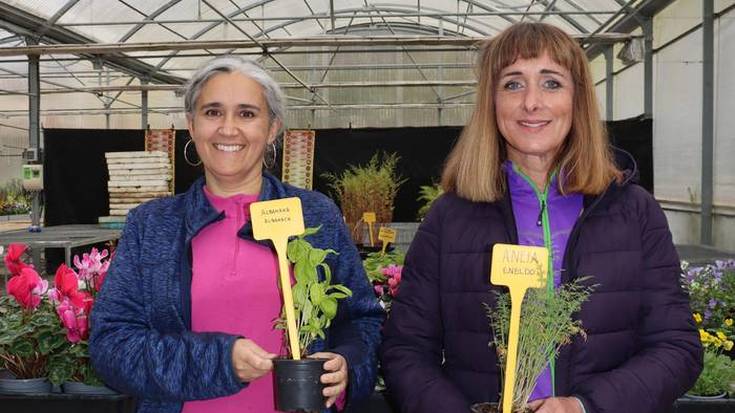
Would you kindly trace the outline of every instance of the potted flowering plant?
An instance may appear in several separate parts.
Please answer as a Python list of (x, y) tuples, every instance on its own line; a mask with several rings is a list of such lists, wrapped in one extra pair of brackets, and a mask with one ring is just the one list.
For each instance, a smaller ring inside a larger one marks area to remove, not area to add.
[[(588, 277), (584, 277), (559, 287), (554, 294), (550, 294), (544, 289), (531, 288), (527, 292), (522, 306), (515, 383), (512, 399), (513, 413), (528, 412), (527, 404), (537, 381), (552, 357), (556, 357), (562, 346), (570, 343), (575, 335), (585, 336), (580, 320), (573, 319), (572, 315), (580, 311), (582, 305), (587, 299), (593, 287), (582, 285)], [(491, 345), (495, 348), (501, 368), (501, 377), (504, 377), (510, 324), (511, 302), (509, 293), (496, 293), (496, 305), (492, 307), (484, 304), (493, 334)], [(492, 403), (479, 403), (472, 406), (472, 412), (479, 413), (499, 412), (499, 407)]]
[(369, 253), (363, 261), (363, 266), (366, 272), (368, 279), (372, 284), (377, 298), (381, 306), (386, 312), (390, 312), (390, 306), (393, 298), (398, 294), (405, 257), (405, 254), (398, 250), (384, 253), (380, 252)]
[[(295, 282), (292, 287), (296, 323), (299, 343), (298, 347), (302, 353), (299, 360), (294, 360), (292, 355), (274, 360), (274, 378), (276, 385), (276, 405), (278, 410), (289, 411), (322, 411), (325, 401), (322, 391), (324, 387), (319, 378), (324, 374), (323, 363), (327, 360), (307, 358), (311, 346), (318, 338), (326, 339), (325, 331), (330, 325), (337, 313), (338, 301), (352, 295), (351, 290), (340, 284), (331, 284), (331, 269), (324, 261), (328, 254), (336, 254), (335, 250), (326, 250), (313, 247), (304, 237), (318, 233), (320, 227), (306, 229), (305, 233), (290, 241), (287, 248), (288, 259), (293, 265)], [(275, 323), (277, 329), (287, 330), (285, 308)], [(289, 352), (291, 345), (284, 345)], [(284, 334), (284, 340), (288, 340), (288, 334)]]
[[(89, 331), (88, 317), (93, 305), (95, 296), (102, 284), (109, 265), (107, 249), (100, 252), (94, 247), (90, 253), (73, 257), (78, 273), (64, 264), (57, 269), (54, 280), (54, 288), (48, 289), (48, 283), (30, 266), (21, 259), (27, 247), (21, 244), (10, 244), (5, 260), (6, 266), (12, 276), (7, 286), (9, 296), (0, 297), (0, 354), (4, 367), (18, 379), (34, 379), (53, 383), (57, 385), (62, 384), (65, 392), (77, 392), (101, 394), (109, 394), (111, 390), (101, 387), (102, 383), (92, 370), (88, 359), (87, 342)], [(32, 392), (48, 392), (49, 388), (39, 389)], [(95, 386), (88, 388), (79, 384)], [(11, 384), (16, 386), (20, 383), (16, 381)]]
[(51, 389), (51, 383), (47, 380), (49, 360), (64, 344), (64, 334), (58, 327), (58, 319), (50, 302), (44, 298), (48, 288), (48, 284), (31, 265), (26, 264), (22, 259), (27, 247), (21, 244), (10, 244), (4, 260), (11, 277), (6, 285), (7, 295), (0, 297), (0, 366), (8, 372), (6, 378), (0, 379), (0, 393), (48, 393)]
[(682, 284), (690, 296), (690, 304), (694, 313), (693, 317), (698, 328), (701, 342), (704, 348), (704, 362), (703, 369), (696, 383), (687, 393), (688, 398), (725, 398), (731, 384), (735, 379), (735, 364), (732, 359), (735, 336), (735, 328), (732, 323), (735, 314), (735, 260), (716, 260), (714, 263), (698, 266), (682, 261)]
[(690, 303), (699, 327), (712, 334), (716, 334), (717, 330), (725, 326), (732, 332), (732, 328), (727, 326), (728, 320), (730, 324), (735, 316), (735, 260), (717, 260), (713, 263), (700, 266), (690, 264), (682, 260), (682, 284), (684, 288), (690, 294)]
[(82, 258), (74, 256), (74, 265), (77, 271), (63, 264), (57, 269), (54, 280), (54, 288), (49, 291), (48, 295), (54, 306), (59, 319), (66, 333), (65, 344), (60, 352), (54, 355), (50, 361), (49, 375), (53, 381), (63, 381), (64, 393), (103, 394), (116, 394), (112, 390), (106, 388), (91, 368), (88, 352), (89, 322), (89, 315), (92, 309), (96, 295), (101, 287), (110, 264), (108, 251), (104, 248), (101, 252), (92, 247), (91, 252), (83, 254)]

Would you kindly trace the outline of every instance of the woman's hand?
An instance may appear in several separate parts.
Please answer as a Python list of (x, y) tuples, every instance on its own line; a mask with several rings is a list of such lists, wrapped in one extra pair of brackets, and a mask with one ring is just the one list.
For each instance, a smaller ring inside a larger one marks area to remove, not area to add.
[(582, 413), (582, 407), (580, 401), (573, 397), (550, 397), (552, 398), (541, 399), (532, 401), (527, 405), (536, 413)]
[(235, 371), (241, 382), (250, 382), (263, 376), (273, 369), (273, 364), (272, 359), (276, 357), (276, 354), (267, 352), (250, 339), (236, 339), (232, 353), (232, 360)]
[(346, 390), (348, 383), (348, 369), (347, 362), (344, 357), (338, 354), (329, 352), (319, 352), (308, 356), (311, 358), (324, 358), (329, 360), (324, 363), (324, 369), (328, 372), (321, 376), (321, 382), (326, 385), (323, 391), (323, 395), (328, 398), (326, 404), (327, 408), (331, 407), (342, 393)]

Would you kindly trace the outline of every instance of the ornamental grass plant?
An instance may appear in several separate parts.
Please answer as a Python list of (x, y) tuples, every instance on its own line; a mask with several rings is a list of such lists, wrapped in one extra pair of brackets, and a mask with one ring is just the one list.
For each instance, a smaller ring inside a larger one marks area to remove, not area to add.
[[(400, 187), (406, 180), (399, 175), (396, 169), (400, 157), (395, 153), (376, 153), (366, 165), (349, 165), (347, 169), (340, 174), (325, 173), (321, 175), (328, 180), (330, 189), (340, 206), (346, 222), (350, 228), (353, 241), (358, 244), (363, 243), (364, 224), (361, 220), (364, 212), (375, 212), (377, 223), (387, 223), (392, 222), (395, 197)], [(378, 225), (373, 225), (373, 239), (377, 241)]]
[[(548, 364), (550, 359), (557, 356), (561, 347), (572, 342), (573, 336), (580, 335), (586, 337), (580, 321), (573, 318), (574, 314), (580, 311), (582, 305), (587, 299), (593, 287), (583, 285), (586, 277), (561, 286), (551, 294), (545, 289), (529, 289), (526, 294), (521, 311), (521, 316), (516, 373), (513, 398), (513, 412), (523, 412), (527, 404), (538, 379)], [(496, 306), (485, 305), (494, 339), (490, 344), (496, 350), (503, 378), (505, 376), (506, 360), (508, 345), (508, 338), (511, 309), (511, 302), (509, 292), (496, 293)]]

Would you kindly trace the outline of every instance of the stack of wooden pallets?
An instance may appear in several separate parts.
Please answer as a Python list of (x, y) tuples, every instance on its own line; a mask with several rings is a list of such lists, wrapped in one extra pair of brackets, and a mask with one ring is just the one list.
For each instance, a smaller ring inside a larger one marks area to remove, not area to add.
[(143, 203), (153, 199), (172, 195), (170, 184), (173, 176), (171, 161), (167, 153), (160, 151), (135, 151), (131, 152), (111, 152), (105, 154), (109, 175), (108, 188), (110, 199), (110, 217), (100, 217), (99, 223), (104, 224), (122, 223), (129, 210)]

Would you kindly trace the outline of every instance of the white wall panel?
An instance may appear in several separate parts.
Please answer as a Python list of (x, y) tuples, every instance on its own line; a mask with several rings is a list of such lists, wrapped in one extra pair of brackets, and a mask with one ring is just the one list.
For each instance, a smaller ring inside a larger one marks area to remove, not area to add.
[(644, 113), (644, 67), (643, 63), (638, 63), (626, 69), (614, 77), (614, 104), (613, 119), (617, 120), (622, 119), (626, 119), (638, 116)]
[[(735, 10), (732, 10), (716, 21), (715, 30), (715, 115), (714, 185), (714, 204), (735, 206), (735, 115), (735, 79), (733, 75), (735, 68)], [(731, 230), (735, 234), (735, 225)]]
[(702, 98), (701, 29), (660, 51), (654, 58), (655, 86), (654, 90), (653, 129), (654, 185), (655, 195), (660, 198), (681, 201), (690, 201), (690, 193), (699, 203), (701, 172), (701, 112)]

